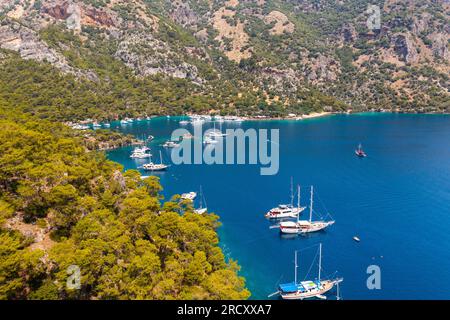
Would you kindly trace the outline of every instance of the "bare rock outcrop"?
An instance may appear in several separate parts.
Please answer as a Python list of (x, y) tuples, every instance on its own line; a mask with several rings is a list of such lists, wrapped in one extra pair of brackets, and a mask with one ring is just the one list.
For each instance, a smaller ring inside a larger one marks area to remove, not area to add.
[(81, 26), (85, 25), (109, 28), (113, 27), (117, 27), (120, 21), (116, 13), (107, 8), (97, 8), (83, 3), (79, 1), (63, 0), (52, 0), (43, 2), (40, 9), (41, 13), (50, 17), (56, 20), (65, 20), (69, 28), (70, 29), (81, 30)]
[(14, 51), (19, 53), (22, 58), (28, 60), (35, 60), (41, 62), (48, 62), (65, 73), (69, 73), (79, 77), (85, 77), (95, 81), (97, 78), (94, 73), (87, 71), (81, 71), (71, 67), (65, 57), (52, 48), (49, 47), (45, 42), (40, 39), (38, 34), (33, 30), (14, 21), (7, 21), (9, 22), (0, 26), (0, 48)]
[(416, 46), (415, 45), (410, 35), (404, 34), (398, 34), (394, 39), (394, 49), (396, 53), (401, 59), (402, 60), (409, 63), (413, 63), (418, 61), (419, 57)]
[(199, 77), (197, 67), (184, 62), (177, 62), (182, 60), (163, 42), (155, 38), (152, 34), (132, 33), (128, 33), (122, 37), (122, 40), (119, 44), (118, 49), (115, 54), (116, 58), (122, 61), (129, 67), (136, 71), (136, 73), (142, 76), (146, 76), (158, 74), (165, 74), (172, 77), (185, 79), (189, 79), (196, 83), (200, 84), (204, 81)]
[(305, 71), (306, 77), (310, 82), (315, 83), (319, 83), (329, 81), (335, 81), (340, 73), (340, 67), (337, 61), (330, 57), (320, 54), (315, 58), (311, 58), (303, 60), (306, 67)]
[(170, 17), (176, 22), (181, 25), (185, 27), (190, 27), (194, 26), (198, 23), (199, 19), (197, 15), (190, 7), (188, 2), (178, 1), (173, 1), (172, 4), (172, 10), (170, 13)]
[(295, 92), (298, 88), (300, 76), (293, 69), (289, 68), (283, 68), (285, 69), (278, 68), (268, 67), (262, 69), (260, 74), (261, 78), (265, 82), (269, 81), (269, 88), (277, 90), (286, 90), (291, 92)]
[(439, 58), (444, 60), (445, 61), (450, 62), (450, 54), (448, 44), (450, 40), (449, 36), (442, 33), (434, 33), (428, 36), (432, 43), (432, 50), (434, 55)]
[(273, 26), (270, 32), (273, 35), (281, 35), (284, 33), (289, 33), (287, 34), (293, 33), (295, 29), (295, 25), (291, 22), (289, 20), (287, 16), (283, 13), (279, 11), (272, 11), (264, 18), (264, 22), (267, 24), (273, 24)]

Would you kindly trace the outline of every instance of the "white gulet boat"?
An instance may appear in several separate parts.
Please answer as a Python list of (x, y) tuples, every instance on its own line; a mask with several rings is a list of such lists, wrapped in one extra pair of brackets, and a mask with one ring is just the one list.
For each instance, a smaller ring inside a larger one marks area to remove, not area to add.
[(168, 165), (163, 164), (161, 150), (160, 153), (160, 164), (158, 164), (151, 162), (147, 164), (145, 164), (141, 167), (146, 171), (165, 171), (168, 167)]
[(151, 156), (151, 154), (147, 152), (150, 151), (150, 148), (144, 146), (141, 148), (135, 148), (130, 156), (130, 158), (137, 159), (141, 159), (150, 158)]
[(295, 277), (294, 282), (282, 284), (279, 284), (278, 291), (268, 296), (270, 297), (279, 294), (282, 299), (289, 300), (300, 300), (316, 298), (319, 299), (328, 299), (324, 295), (332, 289), (335, 285), (338, 286), (343, 280), (343, 278), (329, 279), (321, 279), (322, 259), (322, 245), (320, 242), (319, 247), (319, 259), (318, 278), (315, 280), (306, 280), (298, 282), (297, 277), (298, 279), (297, 272), (298, 267), (297, 256), (297, 251), (295, 251)]
[(325, 221), (322, 220), (318, 221), (312, 221), (313, 205), (313, 196), (314, 190), (312, 186), (311, 187), (310, 211), (309, 220), (301, 220), (297, 219), (297, 221), (285, 221), (280, 223), (279, 227), (281, 233), (290, 234), (302, 234), (320, 231), (335, 223), (335, 220)]
[(221, 138), (227, 136), (227, 134), (222, 132), (221, 124), (219, 131), (215, 126), (215, 122), (213, 122), (214, 128), (213, 126), (213, 130), (208, 133), (207, 136), (208, 137), (212, 139), (217, 138)]
[(277, 207), (270, 210), (265, 216), (267, 218), (272, 219), (295, 218), (299, 216), (301, 212), (305, 210), (307, 208), (305, 207), (301, 207), (300, 202), (300, 195), (301, 193), (300, 186), (298, 186), (298, 200), (297, 207), (294, 207), (293, 203), (294, 199), (293, 188), (293, 182), (291, 178), (291, 202), (289, 205), (285, 204), (281, 204)]

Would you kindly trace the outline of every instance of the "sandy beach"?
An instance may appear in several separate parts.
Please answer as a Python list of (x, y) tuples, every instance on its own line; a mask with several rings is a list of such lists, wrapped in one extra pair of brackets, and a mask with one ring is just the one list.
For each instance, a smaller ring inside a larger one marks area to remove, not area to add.
[(302, 120), (315, 118), (327, 116), (334, 114), (336, 114), (332, 112), (314, 112), (314, 113), (302, 115), (296, 115), (284, 117), (244, 117), (245, 121), (255, 121), (274, 120)]
[(303, 115), (297, 118), (297, 120), (301, 120), (306, 119), (316, 118), (325, 116), (333, 114), (330, 112), (321, 112), (319, 113), (312, 113), (307, 115)]

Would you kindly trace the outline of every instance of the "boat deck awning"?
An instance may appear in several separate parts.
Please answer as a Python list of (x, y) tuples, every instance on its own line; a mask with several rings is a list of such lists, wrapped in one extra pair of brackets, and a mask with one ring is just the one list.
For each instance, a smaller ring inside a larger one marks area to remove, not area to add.
[(284, 293), (297, 292), (304, 292), (318, 288), (318, 283), (317, 283), (313, 281), (303, 281), (297, 284), (294, 282), (289, 283), (281, 284), (279, 286), (280, 291)]
[(290, 283), (280, 284), (279, 287), (282, 292), (297, 292), (299, 289), (299, 284), (294, 283), (296, 282), (292, 282)]
[(284, 293), (297, 292), (304, 292), (306, 291), (304, 286), (300, 283), (297, 284), (294, 282), (290, 283), (282, 284), (279, 285), (279, 289)]
[(317, 289), (315, 288), (317, 288), (317, 284), (315, 282), (311, 281), (305, 281), (301, 282), (302, 287), (307, 290)]

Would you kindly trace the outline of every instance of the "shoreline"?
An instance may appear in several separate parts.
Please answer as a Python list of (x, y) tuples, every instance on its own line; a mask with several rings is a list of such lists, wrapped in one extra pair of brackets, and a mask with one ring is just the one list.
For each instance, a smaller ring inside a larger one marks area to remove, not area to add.
[[(292, 115), (280, 117), (260, 116), (244, 116), (240, 117), (242, 122), (249, 121), (297, 121), (320, 118), (335, 115), (347, 115), (370, 114), (393, 114), (416, 115), (450, 115), (450, 113), (442, 112), (438, 113), (430, 112), (426, 113), (412, 112), (386, 111), (363, 111), (353, 112), (349, 110), (348, 111), (336, 112), (313, 112), (309, 114), (297, 115), (292, 114)], [(149, 121), (160, 118), (181, 117), (190, 117), (195, 114), (185, 114), (183, 115), (163, 115), (153, 116), (146, 118), (137, 120), (133, 119), (131, 120), (132, 122)], [(90, 119), (78, 122), (64, 122), (62, 123), (68, 126), (72, 126), (78, 124), (86, 124), (86, 128), (80, 130), (93, 129), (88, 124), (92, 124), (92, 120)], [(114, 122), (121, 121), (120, 119), (107, 122), (101, 122), (101, 124)], [(104, 127), (102, 128), (108, 130), (110, 127)]]

